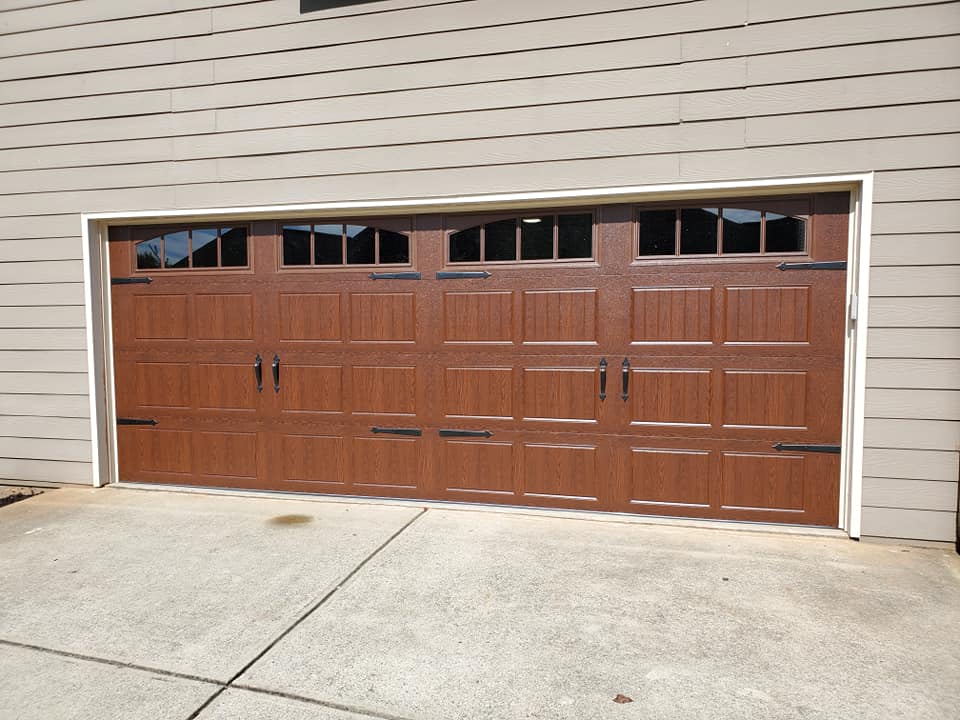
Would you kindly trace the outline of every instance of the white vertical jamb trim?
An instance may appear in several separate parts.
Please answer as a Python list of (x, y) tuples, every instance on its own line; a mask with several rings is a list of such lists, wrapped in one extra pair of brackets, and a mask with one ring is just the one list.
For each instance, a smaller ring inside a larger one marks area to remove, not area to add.
[(95, 301), (94, 292), (95, 279), (100, 277), (101, 272), (94, 273), (94, 259), (99, 257), (99, 252), (94, 252), (93, 243), (100, 245), (100, 241), (96, 223), (81, 215), (82, 254), (84, 283), (84, 305), (86, 336), (88, 391), (90, 411), (92, 482), (93, 487), (100, 487), (105, 484), (101, 460), (105, 449), (103, 436), (100, 430), (103, 412), (98, 401), (101, 391), (99, 381), (97, 348), (102, 340), (98, 335), (99, 324), (94, 323), (95, 308), (101, 304)]
[(857, 318), (854, 329), (854, 348), (853, 397), (852, 401), (853, 415), (849, 448), (850, 452), (848, 502), (849, 516), (847, 531), (850, 537), (858, 539), (861, 534), (863, 477), (867, 349), (869, 314), (869, 287), (871, 260), (872, 208), (874, 177), (871, 173), (863, 178), (861, 187), (860, 200), (858, 251), (856, 255), (856, 279), (855, 292), (858, 299)]

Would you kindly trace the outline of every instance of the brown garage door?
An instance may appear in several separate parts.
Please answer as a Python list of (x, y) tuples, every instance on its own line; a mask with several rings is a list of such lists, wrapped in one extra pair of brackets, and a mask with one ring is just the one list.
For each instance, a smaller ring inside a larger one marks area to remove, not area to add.
[(111, 235), (115, 366), (121, 480), (129, 481), (467, 501), (825, 525), (837, 524), (842, 392), (847, 195), (825, 194), (810, 197), (575, 209), (467, 216), (304, 220), (292, 222), (114, 229)]

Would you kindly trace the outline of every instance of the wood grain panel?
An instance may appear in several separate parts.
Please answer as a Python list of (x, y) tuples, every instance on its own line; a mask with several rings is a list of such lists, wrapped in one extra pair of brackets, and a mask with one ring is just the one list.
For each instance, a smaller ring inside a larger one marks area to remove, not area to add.
[(513, 414), (513, 372), (511, 368), (468, 367), (458, 368), (446, 368), (444, 378), (444, 412), (447, 417), (470, 417), (511, 418)]
[(342, 340), (340, 294), (334, 293), (281, 293), (280, 298), (280, 340), (287, 341), (335, 342)]
[(632, 448), (630, 457), (631, 487), (630, 502), (635, 504), (668, 505), (709, 507), (711, 503), (711, 453), (707, 451), (639, 448)]
[(416, 367), (392, 367), (356, 366), (352, 369), (352, 399), (353, 411), (357, 413), (414, 415), (417, 411), (416, 400), (417, 376)]
[(713, 288), (700, 287), (672, 288), (632, 288), (632, 343), (639, 344), (711, 343), (713, 339), (712, 319), (713, 313)]
[(151, 429), (133, 429), (137, 439), (137, 458), (140, 470), (148, 472), (171, 473), (189, 475), (193, 470), (192, 433), (188, 431)]
[(258, 440), (256, 432), (195, 432), (194, 437), (194, 456), (196, 460), (196, 471), (201, 475), (240, 479), (249, 481), (257, 479), (258, 451)]
[(281, 442), (282, 456), (282, 480), (286, 482), (305, 482), (341, 486), (345, 486), (345, 472), (344, 441), (342, 437), (306, 435), (284, 435)]
[(712, 404), (712, 371), (704, 369), (681, 369), (677, 370), (645, 369), (636, 369), (632, 371), (633, 385), (631, 392), (631, 423), (636, 424), (663, 424), (710, 425)]
[(138, 362), (135, 366), (135, 394), (133, 398), (138, 406), (160, 408), (187, 408), (191, 406), (190, 365), (185, 363)]
[(585, 290), (529, 290), (523, 292), (523, 342), (529, 344), (597, 344), (598, 304), (597, 289)]
[(798, 513), (803, 511), (805, 494), (804, 481), (804, 457), (797, 455), (779, 455), (723, 453), (721, 467), (721, 503), (724, 508), (791, 512)]
[(523, 493), (528, 496), (535, 496), (547, 498), (566, 497), (594, 501), (600, 497), (600, 490), (603, 479), (598, 474), (598, 448), (591, 446), (524, 444), (523, 449)]
[(723, 409), (723, 422), (726, 427), (767, 427), (802, 428), (806, 426), (806, 396), (808, 375), (805, 371), (750, 371), (728, 370), (724, 372)]
[(486, 292), (447, 292), (443, 294), (444, 316), (444, 341), (450, 343), (511, 343), (513, 339), (513, 299), (514, 295), (512, 291), (488, 291)]
[(514, 462), (513, 443), (494, 442), (452, 441), (443, 442), (442, 457), (442, 478), (447, 491), (460, 492), (486, 492), (514, 494), (513, 466)]
[(808, 343), (810, 335), (811, 310), (810, 287), (730, 287), (725, 290), (725, 343)]
[(423, 450), (423, 440), (360, 437), (353, 439), (353, 483), (359, 485), (404, 488), (416, 488), (422, 477), (420, 461)]
[(196, 338), (202, 340), (252, 340), (254, 336), (254, 298), (248, 294), (198, 294), (193, 298)]
[(139, 295), (134, 298), (134, 337), (139, 340), (174, 339), (185, 339), (189, 336), (188, 317), (188, 299), (186, 295)]
[(296, 365), (284, 364), (282, 370), (282, 378), (280, 395), (281, 409), (285, 411), (327, 413), (339, 413), (344, 411), (343, 384), (343, 368), (338, 366)]
[(543, 419), (547, 420), (596, 422), (597, 418), (596, 399), (598, 391), (595, 380), (595, 370), (583, 368), (526, 368), (523, 372), (523, 415), (526, 420)]
[(413, 293), (355, 293), (350, 295), (351, 321), (351, 339), (356, 342), (413, 343), (416, 339), (416, 322), (415, 297)]
[(196, 385), (197, 407), (202, 410), (225, 411), (235, 411), (240, 410), (253, 412), (259, 404), (252, 364), (248, 365), (238, 365), (219, 363), (199, 363), (195, 370), (197, 381)]

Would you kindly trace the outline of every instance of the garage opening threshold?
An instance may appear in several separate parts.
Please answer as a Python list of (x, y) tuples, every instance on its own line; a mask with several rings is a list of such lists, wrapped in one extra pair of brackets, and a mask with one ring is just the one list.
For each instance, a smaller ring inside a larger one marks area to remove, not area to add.
[(644, 515), (606, 511), (576, 510), (447, 501), (318, 494), (295, 492), (218, 488), (126, 482), (117, 482), (105, 487), (115, 489), (239, 497), (362, 505), (402, 507), (545, 517), (593, 522), (660, 525), (683, 527), (694, 527), (766, 533), (843, 538), (850, 537), (841, 529), (816, 526), (708, 519), (700, 519), (666, 516)]

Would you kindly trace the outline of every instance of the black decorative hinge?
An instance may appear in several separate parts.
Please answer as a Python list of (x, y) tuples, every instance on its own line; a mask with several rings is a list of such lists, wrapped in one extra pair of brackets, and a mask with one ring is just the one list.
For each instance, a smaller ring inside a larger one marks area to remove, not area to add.
[(146, 276), (141, 277), (121, 278), (111, 278), (111, 285), (141, 284), (149, 284), (153, 282), (153, 278)]
[(371, 432), (375, 434), (386, 434), (410, 436), (414, 436), (418, 437), (422, 436), (422, 430), (418, 428), (396, 428), (372, 427)]
[(390, 279), (397, 280), (421, 280), (421, 272), (404, 272), (382, 273), (371, 272), (368, 277), (373, 280), (386, 280)]
[(471, 430), (462, 430), (442, 429), (438, 431), (440, 437), (478, 437), (489, 438), (493, 436), (493, 432), (486, 430), (479, 431)]
[(778, 443), (772, 446), (776, 451), (790, 451), (809, 452), (835, 454), (841, 453), (841, 445), (814, 445), (798, 444)]
[(823, 261), (821, 262), (809, 262), (791, 263), (783, 262), (776, 266), (780, 271), (795, 270), (847, 270), (847, 261)]
[(491, 277), (493, 275), (486, 271), (441, 271), (436, 273), (436, 279), (440, 280), (461, 279), (483, 279)]
[(117, 417), (117, 425), (130, 426), (155, 426), (159, 423), (154, 419), (127, 418)]

